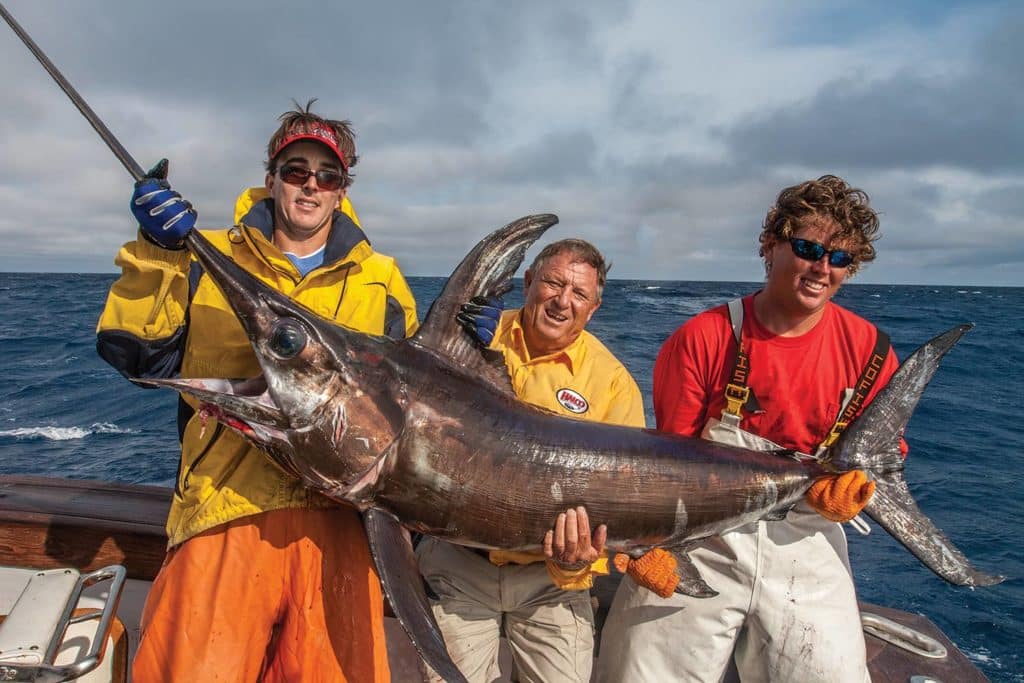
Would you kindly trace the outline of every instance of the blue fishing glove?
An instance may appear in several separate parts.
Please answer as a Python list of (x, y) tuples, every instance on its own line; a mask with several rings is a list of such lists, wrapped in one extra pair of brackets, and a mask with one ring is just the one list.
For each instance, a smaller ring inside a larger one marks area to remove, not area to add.
[(188, 201), (184, 200), (179, 193), (171, 189), (167, 179), (168, 159), (163, 159), (149, 171), (145, 177), (136, 183), (130, 206), (145, 238), (166, 249), (177, 250), (184, 248), (183, 241), (186, 235), (194, 228), (197, 218), (196, 212)]
[(464, 329), (480, 346), (487, 348), (493, 339), (504, 308), (504, 302), (500, 297), (494, 296), (489, 297), (477, 296), (462, 305), (456, 319)]

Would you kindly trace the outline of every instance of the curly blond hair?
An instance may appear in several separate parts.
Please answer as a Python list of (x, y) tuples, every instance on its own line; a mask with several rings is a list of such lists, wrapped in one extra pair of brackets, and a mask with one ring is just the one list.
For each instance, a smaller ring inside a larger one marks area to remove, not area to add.
[(759, 254), (763, 257), (766, 253), (765, 245), (768, 240), (787, 241), (807, 219), (823, 218), (835, 223), (840, 229), (833, 236), (834, 240), (848, 242), (855, 257), (848, 269), (849, 276), (855, 274), (861, 265), (873, 261), (877, 256), (872, 242), (878, 239), (879, 221), (877, 213), (870, 205), (867, 193), (851, 186), (843, 179), (834, 175), (824, 175), (815, 180), (811, 180), (783, 189), (764, 219), (763, 229), (759, 237), (760, 247)]

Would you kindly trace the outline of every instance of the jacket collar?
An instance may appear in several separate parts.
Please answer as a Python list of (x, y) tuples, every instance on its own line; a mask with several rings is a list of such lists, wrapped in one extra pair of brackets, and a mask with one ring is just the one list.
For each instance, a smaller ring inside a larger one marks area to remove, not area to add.
[[(360, 262), (372, 254), (372, 247), (365, 233), (349, 216), (335, 209), (324, 253), (324, 265), (328, 266), (343, 261)], [(269, 242), (273, 243), (274, 201), (270, 197), (256, 202), (240, 220), (242, 224), (258, 230)]]

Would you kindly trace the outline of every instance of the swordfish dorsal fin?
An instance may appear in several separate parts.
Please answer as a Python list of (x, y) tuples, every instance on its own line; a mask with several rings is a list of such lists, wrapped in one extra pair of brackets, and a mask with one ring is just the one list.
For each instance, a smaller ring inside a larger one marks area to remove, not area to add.
[(511, 386), (504, 363), (499, 354), (484, 354), (455, 320), (460, 306), (477, 295), (492, 296), (502, 294), (510, 289), (511, 279), (520, 265), (528, 248), (549, 228), (558, 222), (557, 216), (550, 214), (538, 214), (521, 218), (490, 234), (475, 246), (453, 272), (439, 296), (433, 303), (422, 325), (413, 338), (414, 342), (436, 351), (506, 392), (511, 392)]

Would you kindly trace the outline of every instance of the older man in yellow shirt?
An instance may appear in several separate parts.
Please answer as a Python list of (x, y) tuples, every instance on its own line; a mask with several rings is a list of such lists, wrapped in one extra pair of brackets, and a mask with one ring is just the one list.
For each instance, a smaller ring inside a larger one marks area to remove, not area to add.
[[(495, 680), (499, 676), (498, 651), (500, 635), (506, 635), (520, 682), (589, 682), (593, 660), (594, 617), (588, 590), (595, 574), (609, 573), (603, 551), (606, 530), (600, 526), (592, 536), (586, 512), (581, 508), (561, 514), (544, 540), (545, 554), (480, 551), (427, 538), (417, 548), (420, 569), (432, 593), (433, 610), (454, 661), (471, 683)], [(627, 368), (596, 338), (584, 329), (601, 304), (608, 266), (596, 247), (579, 239), (567, 239), (546, 246), (525, 273), (524, 307), (502, 313), (488, 346), (503, 353), (517, 397), (565, 416), (637, 427), (645, 426), (642, 396)]]

